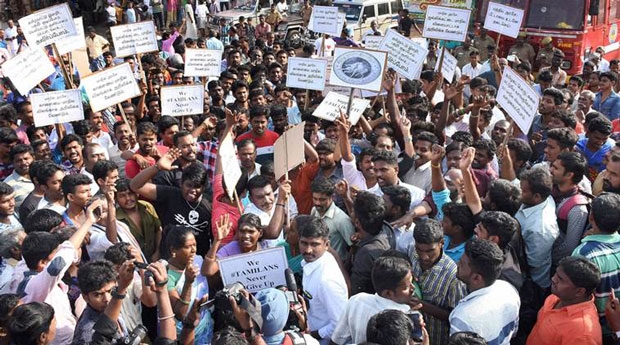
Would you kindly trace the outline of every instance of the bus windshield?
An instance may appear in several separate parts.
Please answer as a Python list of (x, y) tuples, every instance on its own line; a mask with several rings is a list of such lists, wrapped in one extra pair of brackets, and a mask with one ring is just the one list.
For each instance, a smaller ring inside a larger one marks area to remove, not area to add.
[(359, 21), (361, 14), (362, 5), (340, 4), (334, 4), (339, 8), (339, 12), (344, 13), (345, 13), (345, 18), (347, 22), (352, 23), (350, 22), (356, 23)]
[(531, 28), (560, 29), (580, 30), (584, 28), (585, 8), (586, 1), (582, 0), (531, 0), (527, 17), (526, 27)]

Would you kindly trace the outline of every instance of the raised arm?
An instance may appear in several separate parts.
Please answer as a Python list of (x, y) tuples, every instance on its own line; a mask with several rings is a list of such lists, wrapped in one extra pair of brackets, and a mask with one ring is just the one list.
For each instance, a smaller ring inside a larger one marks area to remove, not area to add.
[(446, 190), (446, 184), (442, 172), (441, 166), (441, 162), (445, 154), (445, 149), (440, 145), (436, 144), (432, 146), (431, 163), (432, 189), (433, 192), (440, 192)]
[(463, 177), (464, 194), (466, 202), (472, 213), (472, 214), (477, 215), (483, 210), (481, 201), (474, 182), (473, 176), (471, 170), (471, 165), (473, 161), (475, 154), (475, 148), (469, 147), (464, 150), (459, 164)]
[(275, 239), (279, 237), (280, 233), (284, 224), (284, 220), (286, 219), (286, 214), (288, 211), (288, 198), (290, 197), (291, 189), (290, 181), (283, 181), (280, 185), (279, 189), (278, 196), (275, 206), (276, 208), (270, 222), (268, 226), (263, 229), (263, 239)]
[(150, 200), (157, 200), (157, 190), (156, 185), (150, 182), (160, 170), (163, 171), (170, 171), (177, 167), (173, 166), (173, 162), (180, 156), (180, 151), (176, 148), (171, 148), (156, 164), (143, 170), (131, 180), (130, 187), (133, 191), (141, 195)]
[(201, 273), (203, 276), (210, 277), (216, 274), (219, 270), (219, 266), (216, 255), (219, 248), (221, 242), (229, 233), (232, 227), (228, 213), (227, 213), (220, 216), (220, 217), (216, 222), (217, 233), (214, 239), (214, 241), (209, 250), (206, 254), (201, 268)]
[(340, 109), (340, 118), (335, 120), (336, 125), (338, 126), (339, 134), (339, 138), (338, 140), (340, 148), (341, 155), (344, 160), (348, 162), (353, 161), (354, 157), (351, 148), (349, 137), (350, 123), (342, 111)]

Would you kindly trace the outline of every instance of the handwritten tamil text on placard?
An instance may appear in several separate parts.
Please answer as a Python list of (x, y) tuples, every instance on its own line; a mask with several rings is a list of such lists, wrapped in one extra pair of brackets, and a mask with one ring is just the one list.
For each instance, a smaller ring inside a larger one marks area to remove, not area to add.
[(83, 106), (81, 99), (81, 91), (76, 89), (68, 90), (33, 94), (30, 96), (35, 125), (38, 127), (81, 120), (84, 118)]
[(154, 22), (150, 21), (145, 21), (145, 22), (123, 25), (114, 26), (110, 28), (117, 57), (123, 57), (136, 54), (158, 51), (157, 39), (155, 33)]
[(389, 30), (379, 47), (379, 50), (388, 51), (388, 67), (392, 68), (400, 74), (409, 79), (413, 79), (417, 70), (420, 69), (428, 52), (428, 50), (393, 30)]
[(177, 86), (163, 87), (161, 89), (162, 115), (181, 116), (187, 115), (202, 114), (204, 110), (204, 88), (202, 84), (196, 85)]
[(471, 14), (471, 10), (437, 6), (428, 6), (424, 23), (423, 36), (429, 38), (444, 40), (459, 41), (464, 42), (466, 36), (469, 24), (469, 19)]
[(137, 96), (141, 95), (141, 91), (136, 81), (128, 63), (124, 63), (119, 65), (94, 74), (83, 79), (81, 83), (85, 90), (89, 98), (92, 111), (98, 111)]
[(69, 6), (65, 3), (40, 10), (20, 19), (19, 23), (26, 38), (30, 46), (42, 47), (57, 42), (61, 39), (71, 36), (75, 36), (77, 32), (71, 13)]
[(509, 67), (505, 67), (503, 70), (502, 80), (497, 95), (497, 102), (507, 111), (510, 116), (519, 127), (523, 133), (528, 133), (533, 120), (537, 113), (540, 99), (536, 91), (530, 87), (531, 86)]
[(219, 50), (195, 49), (186, 49), (185, 58), (185, 66), (184, 75), (187, 76), (210, 77), (215, 77), (220, 75), (221, 70), (222, 52)]
[(514, 38), (518, 36), (523, 18), (524, 12), (523, 10), (500, 4), (492, 2), (489, 2), (488, 9), (485, 20), (484, 27), (489, 30)]
[(326, 78), (327, 60), (320, 59), (300, 58), (295, 58), (291, 57), (288, 61), (286, 86), (291, 87), (323, 91), (325, 86)]
[(3, 74), (9, 78), (20, 94), (27, 95), (29, 91), (44, 79), (51, 75), (55, 71), (54, 67), (45, 53), (41, 48), (35, 47), (24, 50), (12, 58), (1, 65)]

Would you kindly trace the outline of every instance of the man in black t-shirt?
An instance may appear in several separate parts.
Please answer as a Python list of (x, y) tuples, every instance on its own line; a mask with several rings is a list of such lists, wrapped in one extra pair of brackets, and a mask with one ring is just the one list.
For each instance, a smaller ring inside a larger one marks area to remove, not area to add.
[(173, 148), (154, 165), (142, 171), (132, 180), (130, 185), (131, 189), (145, 198), (157, 203), (157, 209), (164, 210), (159, 214), (164, 230), (164, 239), (166, 234), (165, 228), (169, 225), (177, 225), (189, 227), (193, 230), (197, 243), (197, 255), (205, 255), (209, 249), (212, 241), (211, 226), (211, 204), (202, 196), (207, 185), (207, 171), (201, 163), (195, 162), (188, 165), (183, 169), (180, 188), (175, 186), (158, 185), (148, 182), (160, 171), (168, 171), (173, 170), (173, 162), (180, 156), (180, 152), (177, 148)]
[(398, 31), (405, 37), (410, 37), (411, 31), (411, 27), (413, 26), (413, 22), (409, 16), (408, 10), (404, 9), (403, 9), (399, 11)]

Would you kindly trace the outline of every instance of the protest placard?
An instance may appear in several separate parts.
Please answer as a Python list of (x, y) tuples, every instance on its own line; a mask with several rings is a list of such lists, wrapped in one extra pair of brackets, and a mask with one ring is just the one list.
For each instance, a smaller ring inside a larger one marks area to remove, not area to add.
[(332, 85), (363, 89), (374, 91), (380, 91), (387, 58), (387, 52), (381, 51), (352, 48), (348, 48), (336, 47), (329, 82)]
[(276, 181), (287, 174), (286, 173), (301, 164), (305, 162), (304, 145), (304, 128), (305, 122), (302, 122), (286, 130), (276, 141), (274, 145), (274, 170)]
[(528, 133), (533, 120), (538, 112), (540, 98), (537, 92), (524, 80), (514, 71), (508, 67), (504, 67), (503, 73), (496, 100), (509, 115), (524, 133)]
[[(441, 69), (443, 76), (448, 82), (452, 82), (453, 80), (458, 61), (455, 57), (446, 50), (442, 49), (443, 54), (444, 52), (443, 65)], [(439, 64), (442, 59), (438, 58), (435, 67), (435, 71), (439, 71)]]
[(484, 28), (513, 38), (517, 38), (523, 20), (524, 12), (522, 9), (515, 8), (497, 3), (489, 2), (484, 24)]
[(339, 36), (343, 26), (339, 26), (340, 22), (339, 20), (338, 7), (318, 6), (314, 6), (312, 10), (311, 16), (308, 29), (315, 32), (328, 34), (334, 36)]
[(158, 47), (155, 28), (153, 20), (136, 23), (123, 25), (119, 25), (110, 27), (112, 37), (117, 58), (118, 57), (123, 57), (132, 55), (158, 51)]
[(204, 87), (201, 83), (196, 85), (189, 85), (175, 86), (161, 87), (161, 111), (162, 115), (179, 116), (202, 114), (204, 110)]
[(67, 3), (63, 3), (40, 10), (22, 18), (18, 21), (21, 28), (27, 41), (29, 46), (43, 47), (59, 41), (61, 39), (77, 35), (77, 30), (72, 15), (71, 11)]
[(414, 79), (416, 71), (421, 69), (427, 54), (428, 54), (428, 50), (425, 48), (405, 37), (394, 30), (388, 30), (387, 34), (379, 46), (379, 50), (385, 51), (389, 52), (387, 59), (388, 67), (392, 68), (397, 72), (408, 79)]
[(74, 36), (70, 36), (62, 39), (57, 42), (56, 41), (59, 54), (65, 54), (79, 49), (86, 48), (85, 37), (83, 22), (82, 17), (73, 18), (76, 29), (77, 34)]
[(221, 70), (222, 52), (219, 50), (195, 49), (187, 48), (185, 54), (185, 59), (184, 76), (199, 77), (211, 77), (220, 76)]
[(141, 91), (136, 81), (133, 73), (128, 63), (124, 63), (93, 74), (81, 80), (81, 85), (84, 89), (89, 99), (91, 109), (95, 112), (117, 104), (137, 96), (141, 95)]
[[(340, 109), (345, 115), (349, 101), (349, 97), (335, 92), (329, 92), (327, 95), (313, 113), (314, 116), (331, 121), (333, 121), (340, 117)], [(370, 100), (361, 98), (353, 98), (348, 119), (352, 125), (355, 125), (359, 120), (363, 113), (368, 107), (370, 104)]]
[(286, 85), (288, 87), (316, 90), (322, 91), (325, 87), (327, 67), (327, 60), (322, 59), (298, 58), (292, 57), (288, 59)]
[(223, 171), (223, 178), (227, 194), (231, 200), (233, 200), (235, 188), (242, 175), (242, 173), (237, 156), (231, 135), (227, 135), (222, 141), (219, 146), (219, 152), (221, 159), (221, 164)]
[[(381, 36), (368, 35), (365, 39), (365, 49), (381, 50), (380, 45), (384, 38), (385, 37)], [(389, 30), (392, 31), (394, 30)]]
[(29, 91), (44, 79), (48, 77), (55, 72), (55, 68), (44, 51), (41, 48), (33, 47), (24, 50), (1, 65), (2, 73), (9, 78), (20, 94), (27, 95)]
[(30, 99), (31, 103), (35, 126), (39, 127), (51, 125), (58, 123), (65, 123), (84, 119), (84, 115), (81, 95), (81, 91), (77, 89), (41, 93), (34, 93), (30, 95)]
[(423, 37), (443, 40), (447, 40), (464, 42), (467, 34), (471, 12), (472, 10), (430, 5), (427, 9), (424, 24)]
[(221, 275), (224, 285), (240, 282), (245, 286), (246, 290), (252, 293), (268, 288), (274, 288), (281, 285), (286, 285), (286, 281), (284, 272), (288, 266), (284, 247), (279, 247), (265, 249), (249, 253), (231, 256), (218, 260)]

